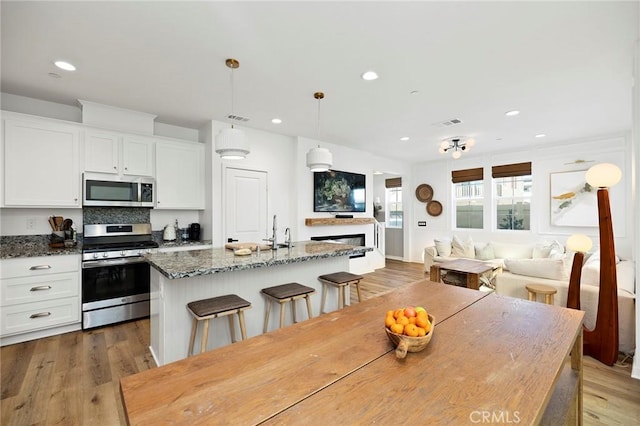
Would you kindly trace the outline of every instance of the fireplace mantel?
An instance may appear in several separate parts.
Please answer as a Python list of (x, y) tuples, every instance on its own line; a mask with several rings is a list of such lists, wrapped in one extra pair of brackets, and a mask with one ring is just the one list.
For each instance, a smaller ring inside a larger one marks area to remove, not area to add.
[(324, 226), (347, 225), (358, 225), (371, 224), (375, 223), (375, 218), (305, 218), (305, 226)]

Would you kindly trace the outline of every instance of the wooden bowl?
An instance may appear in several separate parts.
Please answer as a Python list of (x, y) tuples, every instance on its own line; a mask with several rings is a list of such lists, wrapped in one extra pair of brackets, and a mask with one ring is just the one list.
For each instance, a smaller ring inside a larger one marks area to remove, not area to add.
[(396, 347), (395, 353), (397, 358), (402, 359), (406, 357), (407, 352), (418, 352), (426, 348), (434, 333), (435, 319), (431, 314), (428, 314), (429, 321), (431, 322), (431, 330), (425, 336), (419, 337), (412, 337), (392, 332), (385, 326), (385, 330), (389, 339)]

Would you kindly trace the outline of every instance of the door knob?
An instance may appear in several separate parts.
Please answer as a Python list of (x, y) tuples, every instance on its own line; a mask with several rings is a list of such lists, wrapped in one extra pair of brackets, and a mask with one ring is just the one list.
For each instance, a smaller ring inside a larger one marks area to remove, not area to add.
[(227, 240), (228, 243), (237, 242), (239, 241), (237, 239), (229, 238)]

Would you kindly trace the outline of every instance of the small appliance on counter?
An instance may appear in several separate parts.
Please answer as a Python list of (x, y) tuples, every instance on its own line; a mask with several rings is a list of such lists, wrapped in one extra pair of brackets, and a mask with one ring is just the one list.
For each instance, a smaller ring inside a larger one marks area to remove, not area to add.
[(174, 226), (172, 225), (166, 225), (163, 232), (163, 240), (166, 241), (175, 241), (176, 239), (176, 230)]
[(200, 239), (200, 225), (197, 223), (193, 223), (190, 225), (189, 232), (189, 240), (194, 241), (199, 241)]

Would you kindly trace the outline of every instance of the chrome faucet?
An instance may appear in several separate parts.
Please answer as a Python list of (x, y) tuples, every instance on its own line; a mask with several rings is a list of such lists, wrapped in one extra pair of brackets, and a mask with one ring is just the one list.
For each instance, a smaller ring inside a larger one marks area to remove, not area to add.
[(284, 235), (285, 233), (285, 243), (290, 250), (291, 246), (291, 235), (290, 228), (287, 227), (285, 230)]
[(274, 215), (273, 218), (273, 233), (272, 238), (264, 239), (264, 241), (268, 241), (271, 242), (271, 246), (272, 250), (277, 250), (278, 247), (277, 242), (277, 230), (276, 219), (276, 215)]

